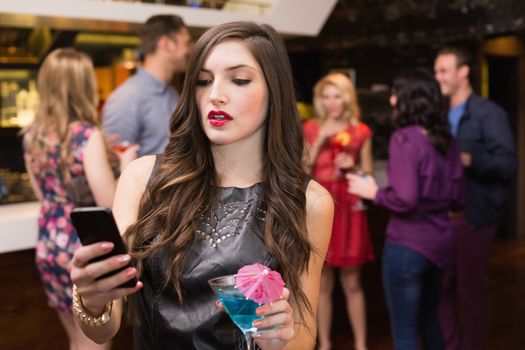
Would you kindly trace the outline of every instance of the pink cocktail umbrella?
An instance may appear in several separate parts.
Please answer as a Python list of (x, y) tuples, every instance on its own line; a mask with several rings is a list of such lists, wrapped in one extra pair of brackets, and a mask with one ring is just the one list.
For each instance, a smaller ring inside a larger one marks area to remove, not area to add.
[(239, 269), (236, 275), (236, 287), (246, 298), (254, 301), (259, 304), (269, 304), (281, 298), (285, 284), (279, 272), (272, 270), (266, 266), (256, 263), (255, 264), (247, 265)]

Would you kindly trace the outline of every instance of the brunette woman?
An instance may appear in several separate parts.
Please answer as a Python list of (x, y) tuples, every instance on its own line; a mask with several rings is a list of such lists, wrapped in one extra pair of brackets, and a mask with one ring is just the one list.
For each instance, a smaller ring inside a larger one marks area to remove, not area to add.
[[(112, 246), (104, 243), (82, 247), (75, 255), (72, 274), (85, 315), (100, 320), (96, 327), (80, 322), (85, 333), (97, 342), (104, 342), (112, 338), (120, 327), (125, 297), (129, 298), (134, 320), (135, 348), (143, 349), (238, 349), (243, 347), (243, 336), (226, 314), (215, 307), (215, 296), (207, 284), (208, 279), (237, 272), (240, 267), (257, 262), (281, 271), (287, 286), (280, 301), (258, 307), (258, 315), (268, 316), (253, 323), (254, 327), (274, 327), (269, 331), (256, 334), (256, 342), (261, 349), (313, 349), (316, 335), (315, 321), (321, 269), (329, 238), (333, 214), (332, 198), (318, 183), (309, 180), (302, 167), (303, 139), (300, 121), (297, 115), (290, 65), (283, 42), (273, 27), (248, 22), (238, 22), (220, 25), (209, 30), (197, 41), (191, 55), (181, 97), (170, 126), (171, 136), (164, 155), (143, 157), (130, 164), (120, 179), (114, 206), (116, 220), (128, 243), (131, 254), (112, 258), (96, 263), (88, 263), (91, 259), (108, 251)], [(131, 255), (138, 268), (129, 268), (109, 278), (99, 280), (95, 278), (128, 263)], [(141, 280), (134, 288), (122, 289), (116, 286), (136, 276)]]
[(373, 178), (365, 178), (349, 174), (349, 191), (389, 209), (391, 213), (386, 233), (387, 237), (383, 253), (383, 280), (390, 317), (395, 350), (419, 350), (418, 337), (422, 338), (424, 349), (445, 349), (437, 313), (443, 269), (454, 263), (454, 237), (449, 212), (461, 209), (464, 205), (464, 185), (462, 165), (458, 146), (450, 134), (446, 110), (437, 81), (429, 71), (422, 69), (413, 69), (400, 74), (394, 81), (390, 101), (394, 109), (394, 122), (397, 129), (391, 137), (389, 148), (388, 186), (379, 190)]

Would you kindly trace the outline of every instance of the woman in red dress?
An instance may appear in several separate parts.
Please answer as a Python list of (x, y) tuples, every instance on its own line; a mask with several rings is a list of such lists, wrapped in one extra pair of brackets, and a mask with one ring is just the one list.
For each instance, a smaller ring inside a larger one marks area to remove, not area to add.
[(308, 158), (307, 165), (312, 176), (332, 194), (335, 204), (334, 220), (331, 240), (322, 273), (318, 315), (318, 336), (321, 350), (331, 349), (330, 333), (332, 316), (332, 294), (335, 277), (335, 268), (340, 268), (339, 278), (346, 298), (346, 304), (353, 331), (356, 350), (366, 350), (366, 340), (365, 300), (360, 281), (360, 265), (373, 260), (373, 253), (368, 230), (366, 210), (359, 198), (348, 193), (344, 173), (349, 171), (361, 174), (371, 174), (373, 169), (372, 148), (371, 144), (372, 132), (364, 123), (360, 122), (360, 114), (355, 89), (352, 82), (347, 76), (340, 73), (331, 73), (320, 80), (314, 88), (314, 104), (318, 119), (307, 121), (304, 126), (308, 150)]

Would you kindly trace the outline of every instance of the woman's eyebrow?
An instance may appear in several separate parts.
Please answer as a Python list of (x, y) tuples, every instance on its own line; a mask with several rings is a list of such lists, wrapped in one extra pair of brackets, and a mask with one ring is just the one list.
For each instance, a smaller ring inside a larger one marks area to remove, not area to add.
[(247, 68), (253, 70), (255, 70), (256, 69), (251, 66), (243, 64), (239, 64), (241, 65), (237, 65), (229, 67), (225, 70), (230, 71), (231, 71), (243, 68)]
[[(231, 71), (243, 68), (247, 68), (251, 70), (257, 70), (253, 67), (248, 65), (242, 64), (237, 65), (231, 66), (226, 68), (226, 71)], [(201, 70), (201, 72), (208, 73), (212, 73), (210, 69), (203, 67)]]

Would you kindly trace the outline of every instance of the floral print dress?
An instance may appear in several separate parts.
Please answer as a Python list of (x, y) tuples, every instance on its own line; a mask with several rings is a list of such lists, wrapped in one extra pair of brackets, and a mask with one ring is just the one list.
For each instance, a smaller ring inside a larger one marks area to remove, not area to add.
[[(38, 222), (38, 240), (36, 246), (36, 264), (43, 282), (49, 305), (61, 311), (70, 312), (72, 301), (71, 281), (69, 276), (70, 264), (73, 254), (80, 245), (79, 239), (69, 217), (74, 205), (68, 197), (66, 192), (63, 175), (59, 166), (60, 154), (60, 148), (58, 144), (58, 134), (51, 134), (46, 139), (49, 143), (37, 153), (33, 153), (25, 144), (24, 155), (32, 173), (37, 182), (43, 197)], [(70, 137), (68, 168), (71, 178), (84, 175), (83, 159), (86, 143), (95, 127), (89, 124), (80, 122), (72, 122), (69, 127)]]

